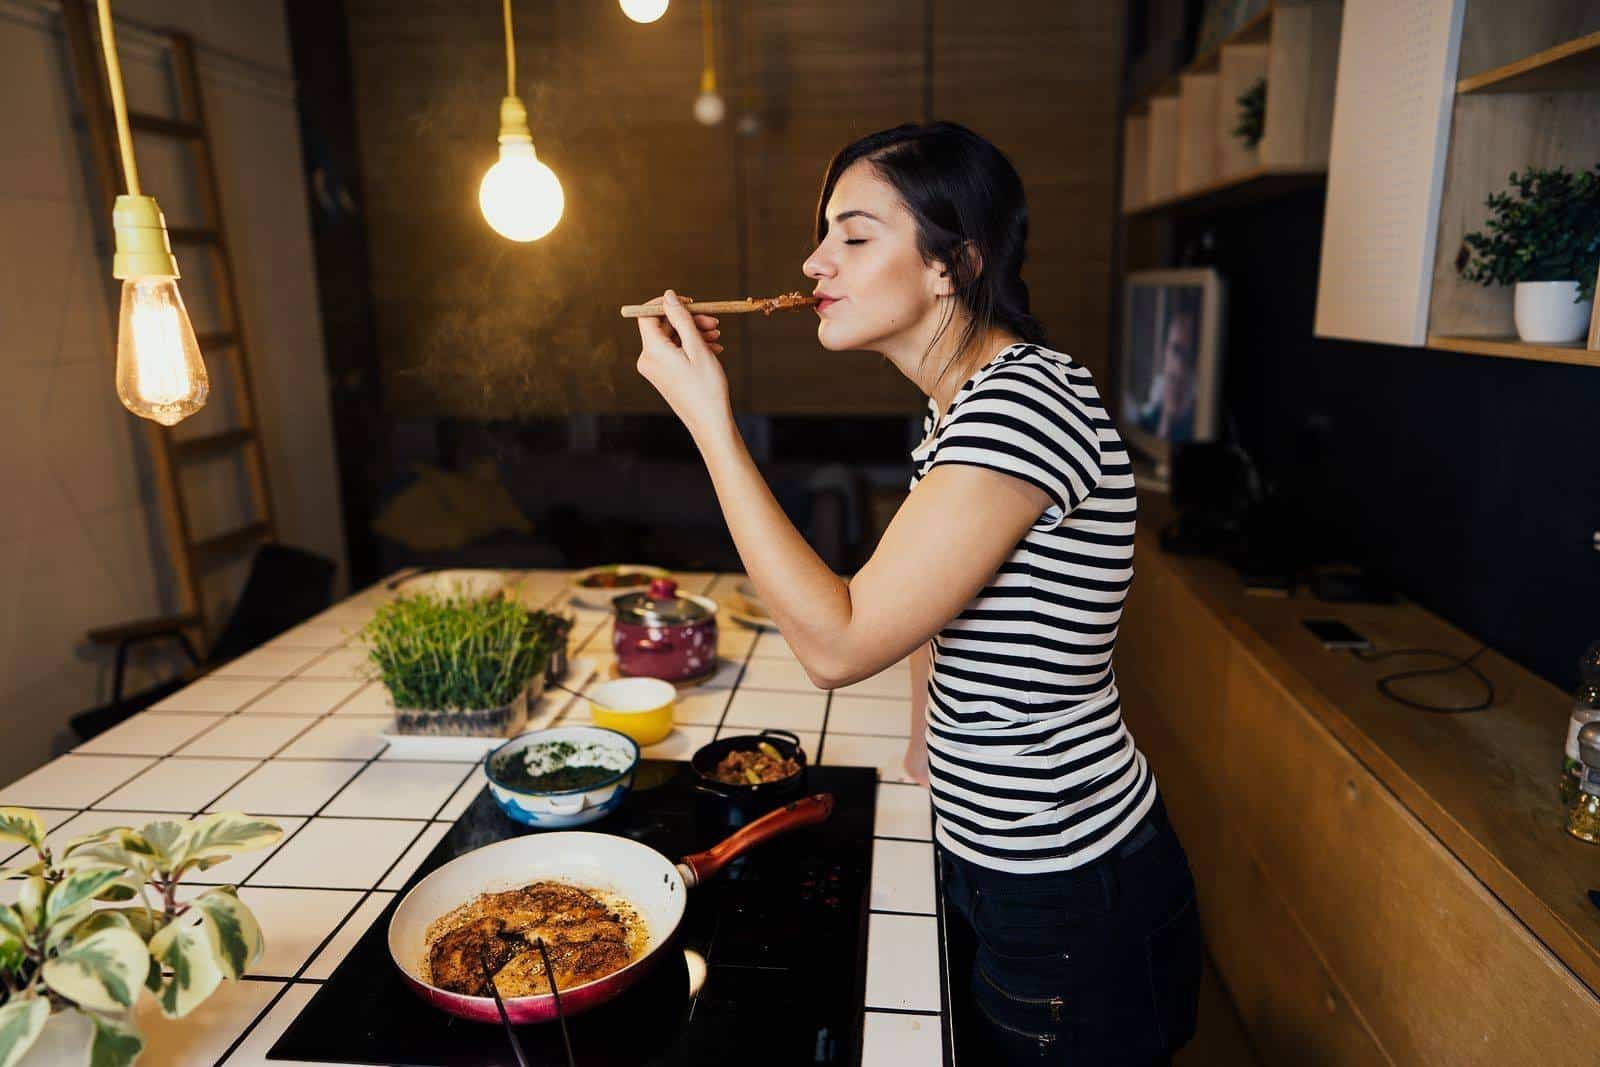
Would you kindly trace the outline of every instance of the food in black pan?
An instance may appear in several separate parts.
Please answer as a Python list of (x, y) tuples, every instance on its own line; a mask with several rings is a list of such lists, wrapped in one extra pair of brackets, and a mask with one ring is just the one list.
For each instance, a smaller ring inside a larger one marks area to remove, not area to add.
[(725, 784), (740, 785), (757, 785), (781, 780), (799, 772), (801, 767), (795, 759), (785, 756), (769, 742), (761, 741), (756, 748), (735, 750), (724, 756), (712, 773), (712, 779)]

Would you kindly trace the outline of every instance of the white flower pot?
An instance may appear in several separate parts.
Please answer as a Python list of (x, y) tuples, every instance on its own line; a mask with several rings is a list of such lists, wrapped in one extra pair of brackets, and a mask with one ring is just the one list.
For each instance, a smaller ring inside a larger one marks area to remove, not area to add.
[(1541, 344), (1565, 344), (1583, 339), (1587, 334), (1593, 305), (1592, 301), (1574, 302), (1580, 287), (1577, 281), (1548, 281), (1544, 282), (1517, 282), (1514, 291), (1514, 320), (1519, 337), (1523, 342)]

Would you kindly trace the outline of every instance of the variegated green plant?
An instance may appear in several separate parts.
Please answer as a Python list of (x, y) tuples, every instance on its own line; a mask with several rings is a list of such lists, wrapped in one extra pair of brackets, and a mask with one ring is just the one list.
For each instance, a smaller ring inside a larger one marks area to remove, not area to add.
[(232, 886), (212, 888), (180, 903), (177, 890), (184, 875), (217, 865), (235, 854), (268, 846), (282, 835), (278, 825), (228, 811), (188, 821), (156, 821), (136, 830), (119, 826), (68, 841), (57, 858), (45, 843), (45, 827), (36, 814), (23, 808), (0, 808), (0, 846), (23, 845), (32, 850), (33, 861), (0, 870), (0, 881), (22, 880), (14, 905), (0, 905), (0, 1067), (16, 1067), (36, 1044), (53, 1018), (69, 1017), (84, 1035), (81, 1061), (94, 1067), (124, 1067), (137, 1061), (144, 1043), (131, 1017), (142, 987), (152, 993), (165, 1016), (182, 1017), (205, 1000), (224, 979), (237, 979), (260, 955), (264, 942), (257, 921)]

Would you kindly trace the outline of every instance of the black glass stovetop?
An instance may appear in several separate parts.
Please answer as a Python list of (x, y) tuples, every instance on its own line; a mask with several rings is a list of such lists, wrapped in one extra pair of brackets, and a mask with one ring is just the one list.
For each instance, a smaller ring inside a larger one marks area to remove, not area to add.
[[(805, 793), (832, 792), (837, 800), (831, 819), (759, 846), (689, 893), (678, 946), (647, 977), (609, 1003), (568, 1020), (577, 1067), (697, 1064), (859, 1064), (861, 1059), (869, 885), (876, 783), (872, 769), (808, 766)], [(421, 1001), (403, 984), (388, 954), (386, 939), (391, 903), (273, 1047), (267, 1058), (418, 1067), (515, 1066), (515, 1058), (502, 1027), (459, 1020)], [(749, 816), (730, 812), (725, 801), (696, 792), (687, 762), (641, 761), (632, 792), (616, 813), (581, 829), (619, 834), (648, 844), (675, 860), (720, 841)], [(447, 861), (482, 845), (532, 831), (504, 817), (485, 790), (421, 865), (405, 889)], [(554, 1023), (517, 1027), (532, 1066), (567, 1064), (560, 1032)]]

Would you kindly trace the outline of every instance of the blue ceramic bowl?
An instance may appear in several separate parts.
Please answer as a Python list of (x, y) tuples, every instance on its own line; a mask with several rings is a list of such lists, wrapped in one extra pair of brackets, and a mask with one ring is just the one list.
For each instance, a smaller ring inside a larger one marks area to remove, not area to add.
[[(564, 726), (526, 732), (494, 749), (485, 759), (485, 768), (493, 798), (504, 813), (517, 822), (539, 829), (566, 829), (594, 822), (617, 808), (630, 790), (640, 755), (638, 745), (629, 737), (617, 731), (593, 726)], [(579, 745), (596, 744), (615, 750), (619, 767), (614, 776), (591, 786), (564, 791), (534, 792), (508, 784), (504, 772), (509, 760), (517, 759), (529, 746), (562, 740)]]

